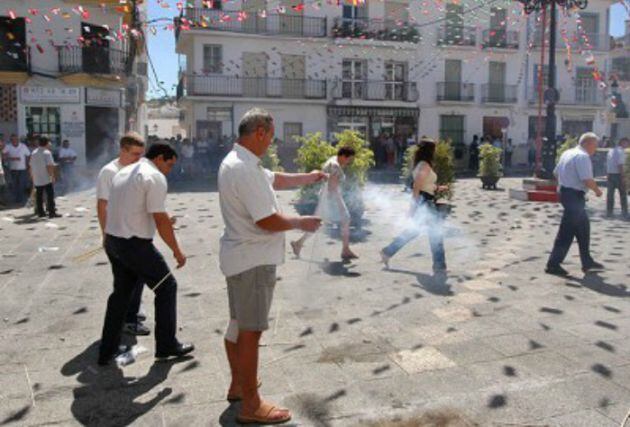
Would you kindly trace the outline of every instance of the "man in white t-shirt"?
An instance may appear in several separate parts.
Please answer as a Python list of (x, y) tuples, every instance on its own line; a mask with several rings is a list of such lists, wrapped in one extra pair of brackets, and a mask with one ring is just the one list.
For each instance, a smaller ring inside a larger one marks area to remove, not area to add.
[(620, 201), (622, 214), (626, 219), (628, 215), (627, 192), (624, 177), (625, 151), (630, 145), (630, 139), (626, 138), (622, 138), (615, 147), (609, 150), (607, 157), (607, 216), (612, 216), (613, 212), (615, 191), (618, 190), (620, 194)]
[(186, 257), (179, 247), (170, 218), (166, 211), (165, 204), (168, 187), (166, 176), (176, 163), (177, 155), (174, 149), (167, 144), (155, 143), (149, 149), (145, 158), (120, 170), (113, 179), (109, 195), (104, 247), (112, 266), (114, 289), (108, 300), (99, 353), (99, 365), (106, 365), (115, 357), (119, 349), (122, 328), (130, 301), (139, 281), (145, 282), (155, 293), (155, 314), (156, 322), (155, 337), (156, 345), (155, 358), (162, 359), (184, 356), (194, 350), (194, 345), (180, 343), (177, 339), (176, 305), (177, 283), (163, 257), (153, 243), (156, 229), (164, 242), (172, 250), (179, 269), (185, 265)]
[(36, 191), (36, 214), (40, 217), (44, 217), (43, 197), (45, 191), (46, 195), (47, 213), (50, 218), (62, 217), (56, 211), (54, 197), (55, 165), (51, 151), (51, 146), (48, 138), (43, 136), (39, 138), (39, 147), (32, 152), (30, 159), (30, 168), (32, 180)]
[(277, 424), (291, 420), (290, 412), (263, 401), (258, 392), (258, 347), (262, 332), (268, 328), (268, 319), (276, 278), (276, 265), (284, 263), (284, 231), (295, 229), (310, 232), (316, 231), (321, 223), (321, 218), (290, 216), (281, 212), (274, 190), (315, 183), (326, 178), (326, 174), (316, 171), (305, 174), (295, 174), (275, 173), (263, 168), (260, 162), (273, 140), (274, 126), (272, 116), (264, 110), (252, 109), (245, 114), (239, 125), (239, 141), (223, 161), (219, 169), (218, 184), (221, 211), (225, 225), (225, 230), (220, 242), (220, 267), (227, 280), (230, 320), (225, 337), (225, 344), (232, 375), (228, 396), (229, 401), (242, 400), (241, 412), (236, 419), (241, 423)]
[(74, 167), (77, 157), (75, 150), (71, 148), (68, 140), (63, 140), (61, 149), (59, 151), (58, 155), (61, 168), (61, 180), (64, 193), (71, 191), (74, 184)]
[[(104, 239), (107, 220), (107, 214), (110, 191), (113, 179), (120, 169), (124, 167), (137, 162), (143, 156), (145, 149), (145, 144), (143, 138), (137, 133), (130, 132), (122, 137), (120, 141), (120, 145), (119, 156), (104, 166), (99, 173), (97, 180), (96, 194), (97, 202), (97, 212), (99, 223), (103, 237)], [(124, 332), (134, 335), (149, 335), (151, 330), (141, 323), (146, 318), (140, 311), (144, 282), (139, 282), (133, 295), (128, 311), (126, 322), (124, 328)]]
[(13, 196), (15, 203), (22, 204), (26, 202), (26, 190), (28, 186), (28, 159), (30, 156), (30, 151), (27, 146), (19, 141), (17, 135), (12, 134), (10, 138), (10, 144), (5, 147), (3, 151), (4, 156), (8, 162)]

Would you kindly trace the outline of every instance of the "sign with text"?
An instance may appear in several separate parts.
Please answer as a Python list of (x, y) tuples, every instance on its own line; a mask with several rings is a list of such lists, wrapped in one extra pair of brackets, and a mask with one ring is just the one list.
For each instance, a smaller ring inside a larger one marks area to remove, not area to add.
[(88, 88), (86, 90), (86, 104), (95, 106), (110, 107), (116, 108), (121, 107), (122, 103), (121, 91), (117, 90), (98, 89)]
[(81, 100), (81, 89), (76, 87), (55, 87), (33, 86), (22, 86), (20, 89), (20, 99), (22, 103), (79, 103)]

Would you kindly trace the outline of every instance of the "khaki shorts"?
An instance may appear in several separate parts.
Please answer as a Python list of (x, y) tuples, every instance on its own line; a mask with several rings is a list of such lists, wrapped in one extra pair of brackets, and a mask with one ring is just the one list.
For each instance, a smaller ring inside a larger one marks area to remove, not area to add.
[(228, 298), (231, 318), (237, 320), (238, 324), (239, 330), (252, 331), (263, 331), (269, 329), (268, 319), (271, 306), (276, 279), (276, 265), (265, 265), (256, 267), (233, 276), (227, 277)]

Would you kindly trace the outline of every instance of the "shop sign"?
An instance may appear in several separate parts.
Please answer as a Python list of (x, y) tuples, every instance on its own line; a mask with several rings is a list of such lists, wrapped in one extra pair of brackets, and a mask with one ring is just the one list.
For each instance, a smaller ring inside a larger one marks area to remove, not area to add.
[(116, 90), (96, 89), (90, 88), (86, 88), (86, 105), (90, 105), (97, 106), (119, 108), (122, 104), (121, 91)]
[(22, 86), (20, 89), (20, 101), (23, 103), (78, 103), (82, 100), (80, 98), (81, 92), (80, 88), (74, 87), (55, 87), (33, 86)]

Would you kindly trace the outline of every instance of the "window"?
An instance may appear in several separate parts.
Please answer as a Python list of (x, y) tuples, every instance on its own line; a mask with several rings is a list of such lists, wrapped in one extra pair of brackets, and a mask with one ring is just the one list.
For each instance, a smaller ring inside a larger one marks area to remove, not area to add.
[(335, 132), (342, 132), (345, 130), (350, 130), (355, 131), (361, 134), (362, 136), (367, 137), (368, 122), (367, 117), (355, 116), (339, 116), (338, 120), (337, 120)]
[[(540, 64), (534, 64), (533, 69), (533, 86), (534, 91), (538, 89), (539, 80)], [(542, 69), (543, 87), (543, 92), (548, 86), (548, 82), (549, 68), (548, 64), (544, 64)], [(555, 80), (557, 81), (557, 75)], [(553, 72), (556, 74), (556, 71)]]
[(0, 21), (0, 70), (11, 71), (27, 71), (26, 44), (26, 37), (25, 18), (10, 19), (12, 18), (1, 16)]
[[(613, 74), (616, 78), (622, 81), (630, 81), (630, 57), (619, 57), (617, 58), (613, 58), (612, 62), (612, 66)], [(629, 39), (630, 42), (630, 36)]]
[(202, 8), (207, 9), (218, 10), (222, 10), (222, 1), (220, 0), (203, 0), (202, 3)]
[(360, 60), (344, 60), (342, 64), (342, 98), (353, 98), (362, 99), (366, 94), (365, 85), (366, 65), (364, 61)]
[(298, 141), (296, 141), (295, 137), (302, 136), (302, 122), (284, 122), (284, 131), (283, 136), (284, 144), (291, 145), (298, 145)]
[(588, 67), (578, 67), (576, 70), (575, 86), (576, 94), (575, 102), (582, 104), (592, 104), (596, 102), (597, 98), (597, 89), (593, 76), (594, 68)]
[(54, 145), (58, 145), (60, 141), (60, 112), (59, 108), (53, 107), (26, 107), (26, 122), (28, 134), (35, 134), (48, 137)]
[(464, 116), (460, 115), (440, 115), (440, 139), (450, 139), (453, 144), (455, 145), (464, 143)]
[(397, 62), (387, 62), (385, 65), (385, 92), (387, 100), (403, 100), (405, 96), (406, 64)]
[(222, 45), (203, 45), (203, 69), (204, 73), (213, 73), (218, 74), (222, 73)]

